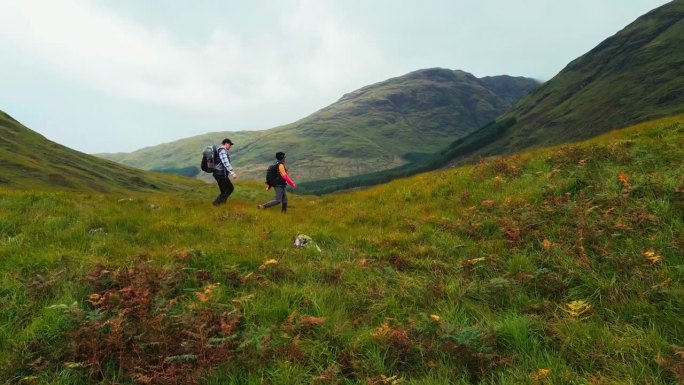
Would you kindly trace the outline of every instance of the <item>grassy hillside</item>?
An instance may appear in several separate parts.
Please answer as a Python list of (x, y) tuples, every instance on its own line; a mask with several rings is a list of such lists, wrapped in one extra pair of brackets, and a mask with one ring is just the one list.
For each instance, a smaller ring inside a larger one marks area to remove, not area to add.
[(198, 184), (190, 179), (144, 171), (105, 160), (73, 150), (53, 142), (22, 125), (5, 113), (0, 110), (0, 183), (0, 187), (23, 189), (42, 189), (49, 188), (98, 191), (103, 192), (132, 190), (137, 191), (178, 191)]
[(581, 140), (615, 129), (658, 118), (684, 112), (684, 19), (684, 1), (679, 0), (668, 3), (644, 15), (584, 55), (571, 62), (556, 76), (522, 99), (509, 111), (496, 120), (501, 121), (515, 119), (516, 123), (494, 141), (476, 152), (475, 156), (513, 153), (524, 149)]
[(106, 158), (145, 169), (191, 173), (199, 167), (198, 155), (206, 144), (217, 143), (226, 136), (236, 143), (233, 152), (233, 160), (242, 177), (262, 179), (266, 168), (273, 160), (276, 151), (287, 152), (294, 180), (300, 181), (350, 176), (391, 168), (417, 160), (494, 119), (509, 108), (515, 101), (538, 86), (533, 79), (498, 76), (479, 79), (468, 73), (437, 68), (417, 71), (365, 87), (343, 96), (339, 101), (297, 122), (265, 131), (213, 133), (139, 150), (129, 154), (100, 154)]
[[(362, 191), (324, 197), (292, 196), (288, 215), (254, 207), (272, 196), (256, 182), (238, 181), (235, 197), (219, 210), (208, 204), (216, 191), (208, 186), (178, 194), (119, 195), (0, 191), (0, 357), (0, 383), (287, 384), (675, 384), (684, 382), (684, 164), (684, 115), (617, 131), (587, 142), (501, 158), (486, 159), (476, 165), (433, 172)], [(293, 249), (292, 240), (299, 233), (310, 235), (320, 248)]]
[(443, 167), (457, 157), (476, 151), (493, 140), (515, 123), (515, 118), (498, 122), (494, 121), (472, 133), (455, 141), (451, 145), (428, 157), (402, 166), (387, 170), (378, 171), (373, 173), (341, 178), (307, 181), (298, 185), (297, 193), (321, 195), (340, 191), (386, 183), (395, 179), (408, 177), (420, 173), (435, 170)]

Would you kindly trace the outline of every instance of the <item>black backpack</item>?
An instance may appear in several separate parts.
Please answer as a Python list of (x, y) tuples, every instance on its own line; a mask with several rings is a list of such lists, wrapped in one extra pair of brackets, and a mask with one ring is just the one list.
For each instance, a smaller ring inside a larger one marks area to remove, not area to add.
[(218, 151), (216, 146), (207, 146), (203, 151), (202, 157), (201, 166), (202, 171), (209, 173), (213, 173), (216, 165), (220, 162), (220, 157), (219, 159)]
[(266, 174), (266, 183), (270, 186), (279, 186), (287, 184), (280, 174), (278, 167), (281, 163), (277, 162), (268, 167)]

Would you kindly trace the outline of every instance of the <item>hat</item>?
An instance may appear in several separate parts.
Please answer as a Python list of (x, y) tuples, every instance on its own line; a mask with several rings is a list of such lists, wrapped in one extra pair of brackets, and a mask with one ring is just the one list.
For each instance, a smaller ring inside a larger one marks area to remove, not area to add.
[(226, 144), (227, 143), (231, 145), (235, 144), (230, 140), (231, 139), (225, 138), (222, 142), (222, 144)]

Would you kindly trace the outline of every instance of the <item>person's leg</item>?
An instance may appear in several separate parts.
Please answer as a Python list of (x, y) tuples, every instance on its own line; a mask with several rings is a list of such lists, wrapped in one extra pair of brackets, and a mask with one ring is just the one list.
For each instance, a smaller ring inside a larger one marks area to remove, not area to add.
[(222, 174), (216, 174), (215, 177), (220, 188), (221, 193), (217, 199), (216, 204), (221, 204), (225, 203), (228, 197), (232, 192), (234, 188), (226, 175)]
[(225, 202), (228, 198), (233, 192), (234, 190), (234, 186), (229, 177), (227, 175), (225, 178), (225, 184), (224, 197), (223, 201)]
[(225, 180), (224, 176), (221, 174), (215, 174), (217, 173), (213, 174), (213, 175), (218, 185), (220, 192), (218, 196), (216, 198), (212, 203), (213, 205), (217, 205), (221, 203), (223, 202), (221, 200), (224, 194), (225, 188), (225, 184), (224, 186), (223, 180)]
[(275, 186), (274, 188), (275, 192), (275, 196), (274, 200), (272, 200), (260, 206), (264, 207), (262, 208), (267, 208), (281, 203), (282, 201), (282, 194), (284, 191), (284, 187), (282, 186)]
[(285, 213), (287, 210), (288, 202), (287, 200), (286, 189), (287, 188), (283, 187), (282, 194), (282, 203), (281, 212)]

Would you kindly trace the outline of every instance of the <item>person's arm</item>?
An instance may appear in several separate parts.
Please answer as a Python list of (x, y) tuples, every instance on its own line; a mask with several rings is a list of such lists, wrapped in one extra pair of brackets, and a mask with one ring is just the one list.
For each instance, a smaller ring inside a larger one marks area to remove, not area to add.
[(285, 168), (283, 164), (280, 164), (278, 167), (279, 172), (281, 176), (286, 182), (289, 185), (294, 188), (296, 187), (296, 184), (290, 179), (285, 170)]
[(230, 163), (227, 155), (227, 151), (223, 148), (223, 152), (220, 148), (218, 152), (219, 153), (219, 157), (227, 172), (235, 179), (236, 175)]

